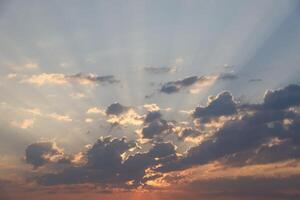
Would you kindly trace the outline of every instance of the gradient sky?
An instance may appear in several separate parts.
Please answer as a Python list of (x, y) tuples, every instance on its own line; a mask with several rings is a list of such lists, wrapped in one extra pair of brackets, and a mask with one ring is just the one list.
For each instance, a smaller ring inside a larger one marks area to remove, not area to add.
[(300, 0), (254, 0), (250, 1), (230, 0), (225, 1), (209, 0), (180, 0), (76, 1), (0, 0), (0, 200), (28, 199), (33, 200), (72, 199), (147, 199), (151, 200), (170, 199), (174, 200), (189, 199), (246, 199), (300, 199), (300, 55)]

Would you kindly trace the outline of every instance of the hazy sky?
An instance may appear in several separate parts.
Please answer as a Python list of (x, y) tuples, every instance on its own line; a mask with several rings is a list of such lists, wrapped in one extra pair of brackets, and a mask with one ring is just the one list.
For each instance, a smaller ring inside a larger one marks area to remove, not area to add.
[(296, 0), (254, 0), (250, 1), (230, 0), (225, 1), (209, 0), (172, 0), (82, 1), (72, 0), (34, 1), (0, 0), (0, 138), (0, 200), (27, 199), (80, 199), (84, 196), (89, 199), (204, 199), (300, 199), (300, 116), (299, 112), (300, 98), (300, 2)]

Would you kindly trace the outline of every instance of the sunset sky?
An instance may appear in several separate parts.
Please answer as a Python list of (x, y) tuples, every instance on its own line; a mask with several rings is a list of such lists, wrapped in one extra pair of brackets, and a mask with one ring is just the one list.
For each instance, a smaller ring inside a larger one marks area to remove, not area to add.
[(300, 19), (300, 1), (296, 0), (194, 0), (89, 0), (85, 1), (75, 0), (0, 0), (0, 200), (107, 200), (185, 200), (293, 200), (300, 199)]

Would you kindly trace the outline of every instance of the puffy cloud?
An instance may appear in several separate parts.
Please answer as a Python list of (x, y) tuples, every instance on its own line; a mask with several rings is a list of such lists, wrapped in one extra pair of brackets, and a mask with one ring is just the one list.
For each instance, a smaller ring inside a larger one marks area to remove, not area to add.
[(129, 107), (123, 105), (117, 102), (114, 103), (107, 107), (106, 111), (105, 111), (107, 115), (119, 115), (124, 113), (128, 111), (129, 109)]
[(107, 76), (100, 76), (93, 74), (84, 74), (80, 73), (72, 75), (68, 75), (56, 73), (41, 73), (43, 74), (32, 75), (31, 77), (23, 79), (22, 83), (23, 82), (26, 82), (38, 85), (40, 86), (45, 84), (49, 84), (62, 85), (70, 83), (74, 81), (78, 83), (83, 85), (87, 85), (101, 83), (106, 83), (111, 84), (119, 82), (119, 81), (115, 79), (115, 77), (111, 75)]
[[(163, 170), (171, 170), (187, 168), (196, 165), (203, 165), (222, 158), (231, 156), (248, 151), (253, 153), (246, 156), (247, 160), (259, 153), (266, 153), (262, 151), (258, 151), (259, 148), (262, 148), (266, 141), (273, 138), (278, 138), (282, 140), (291, 140), (295, 147), (299, 148), (300, 143), (299, 136), (293, 127), (298, 126), (297, 122), (299, 119), (298, 115), (290, 111), (260, 111), (253, 114), (248, 114), (241, 118), (229, 121), (212, 136), (196, 146), (189, 149), (186, 155), (180, 160), (168, 166), (165, 166)], [(289, 151), (287, 152), (282, 152), (283, 154), (288, 153), (288, 155), (277, 157), (282, 159), (297, 158), (297, 154), (291, 153), (294, 151)], [(287, 126), (283, 122), (287, 119), (291, 119), (294, 122)]]
[(158, 111), (151, 111), (153, 112), (148, 112), (146, 116), (144, 121), (145, 123), (149, 123), (157, 119), (160, 119), (162, 116), (160, 112)]
[(192, 115), (195, 118), (212, 118), (216, 117), (232, 115), (237, 113), (236, 103), (234, 101), (232, 95), (228, 92), (226, 91), (219, 94), (215, 97), (210, 97), (207, 106), (205, 107), (200, 106), (195, 109)]
[[(148, 174), (148, 170), (155, 169), (159, 165), (165, 164), (176, 158), (175, 146), (170, 143), (155, 143), (148, 152), (130, 155), (125, 159), (121, 156), (136, 147), (136, 143), (132, 141), (128, 141), (124, 138), (119, 139), (110, 137), (103, 137), (97, 140), (94, 145), (89, 148), (87, 152), (83, 155), (86, 161), (79, 166), (72, 165), (56, 173), (49, 173), (43, 174), (37, 177), (38, 183), (45, 185), (67, 184), (96, 183), (102, 184), (103, 187), (137, 187), (144, 184), (148, 180), (152, 178), (152, 174)], [(48, 162), (47, 158), (60, 155), (59, 151), (54, 148), (51, 143), (37, 143), (27, 147), (26, 154), (30, 154), (28, 163), (36, 166), (40, 166)], [(154, 177), (160, 176), (157, 173)]]
[(114, 125), (125, 125), (129, 124), (134, 125), (140, 125), (143, 123), (142, 118), (133, 108), (126, 106), (116, 102), (107, 107), (105, 113), (107, 116), (108, 117), (107, 122), (108, 122)]
[(198, 136), (202, 134), (200, 131), (191, 127), (185, 127), (181, 129), (180, 130), (178, 134), (180, 140), (181, 139), (183, 140), (189, 138), (193, 138)]
[(37, 168), (50, 162), (58, 162), (59, 160), (63, 160), (64, 153), (62, 149), (58, 148), (54, 142), (38, 142), (36, 143), (31, 144), (26, 148), (26, 152), (25, 150), (26, 155), (25, 159), (27, 163), (33, 165), (34, 168)]
[(144, 126), (141, 131), (140, 133), (141, 133), (142, 138), (147, 139), (152, 139), (156, 137), (156, 136), (160, 136), (159, 137), (170, 132), (174, 126), (173, 122), (169, 122), (163, 119), (161, 113), (158, 111), (151, 111), (153, 112), (148, 112), (144, 120)]
[[(300, 117), (295, 109), (288, 109), (298, 105), (297, 97), (298, 87), (288, 87), (266, 95), (264, 102), (251, 107), (237, 104), (229, 92), (223, 92), (214, 97), (210, 97), (206, 107), (197, 107), (192, 114), (197, 119), (212, 119), (209, 121), (203, 120), (202, 123), (207, 124), (217, 119), (230, 118), (218, 126), (205, 126), (204, 130), (196, 128), (189, 124), (182, 125), (162, 119), (161, 113), (157, 110), (149, 112), (141, 118), (142, 124), (140, 131), (142, 139), (148, 139), (149, 143), (141, 145), (152, 145), (140, 150), (135, 141), (128, 141), (124, 138), (119, 139), (110, 137), (101, 138), (84, 153), (80, 154), (84, 161), (79, 166), (71, 162), (71, 166), (56, 173), (50, 173), (39, 176), (38, 182), (47, 185), (59, 184), (96, 183), (109, 187), (123, 187), (128, 188), (146, 185), (151, 180), (164, 178), (164, 173), (186, 169), (191, 169), (195, 166), (203, 166), (217, 161), (227, 167), (234, 165), (246, 166), (258, 164), (267, 164), (300, 158), (300, 137), (299, 133), (300, 125)], [(171, 142), (166, 142), (166, 136), (170, 133), (177, 133), (180, 140), (175, 141), (182, 145), (185, 139), (205, 135), (196, 144), (181, 155), (176, 153), (176, 148)], [(33, 165), (40, 166), (61, 155), (54, 150), (55, 148), (47, 146), (35, 151), (40, 152), (35, 154), (38, 161), (27, 161)], [(118, 117), (126, 115), (132, 108), (124, 106), (118, 103), (114, 103), (106, 109), (107, 117)], [(287, 100), (282, 94), (287, 94), (291, 101), (283, 104), (281, 99)]]
[(294, 106), (300, 106), (300, 86), (298, 85), (290, 85), (282, 89), (272, 91), (272, 90), (266, 92), (264, 99), (263, 107), (269, 109), (283, 109)]

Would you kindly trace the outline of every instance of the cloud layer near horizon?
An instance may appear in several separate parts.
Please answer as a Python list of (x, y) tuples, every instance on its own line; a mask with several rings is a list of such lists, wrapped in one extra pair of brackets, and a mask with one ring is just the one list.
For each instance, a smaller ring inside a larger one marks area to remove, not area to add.
[[(152, 187), (155, 182), (165, 183), (171, 180), (184, 179), (186, 175), (177, 175), (177, 178), (168, 174), (176, 173), (217, 162), (226, 167), (248, 167), (258, 165), (266, 165), (294, 160), (298, 160), (300, 156), (300, 137), (299, 133), (300, 125), (300, 116), (296, 108), (300, 105), (300, 85), (290, 85), (282, 89), (267, 91), (262, 104), (242, 104), (234, 100), (233, 95), (226, 91), (222, 92), (214, 97), (210, 97), (206, 106), (197, 106), (190, 116), (194, 121), (194, 125), (181, 122), (164, 120), (160, 111), (150, 111), (139, 120), (143, 120), (137, 139), (129, 141), (125, 138), (117, 138), (109, 136), (100, 138), (93, 144), (83, 151), (73, 155), (67, 155), (52, 142), (39, 142), (29, 145), (26, 150), (26, 162), (35, 168), (38, 175), (33, 179), (42, 185), (73, 184), (81, 184), (88, 183), (99, 184), (105, 188), (122, 188), (130, 189), (142, 187)], [(106, 110), (107, 118), (111, 115), (116, 116), (122, 115), (132, 108), (124, 106), (118, 103), (113, 103)], [(184, 144), (186, 138), (198, 138), (202, 138), (185, 152), (178, 152), (176, 145)], [(47, 171), (47, 167), (55, 165), (56, 172)], [(223, 181), (229, 182), (232, 180), (224, 179)]]

